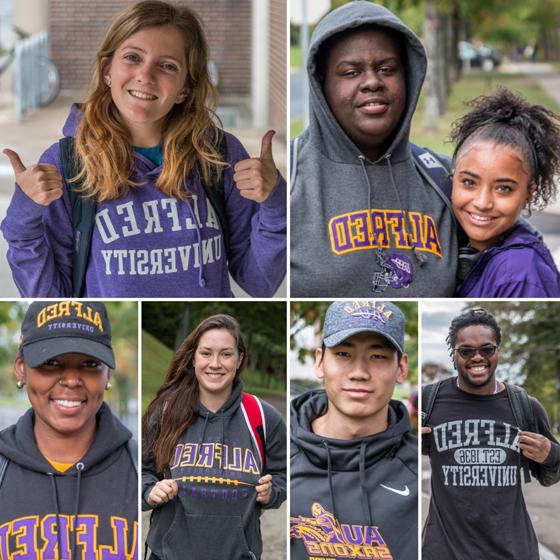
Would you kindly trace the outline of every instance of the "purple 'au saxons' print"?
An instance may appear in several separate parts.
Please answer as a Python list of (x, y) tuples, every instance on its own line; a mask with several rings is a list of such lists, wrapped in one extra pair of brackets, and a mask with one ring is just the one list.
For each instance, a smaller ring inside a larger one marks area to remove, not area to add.
[(332, 513), (326, 510), (319, 502), (312, 504), (311, 511), (312, 517), (290, 517), (290, 538), (302, 539), (310, 560), (341, 559), (354, 559), (358, 560), (375, 559), (392, 560), (393, 556), (380, 533), (378, 527), (352, 524), (341, 524)]

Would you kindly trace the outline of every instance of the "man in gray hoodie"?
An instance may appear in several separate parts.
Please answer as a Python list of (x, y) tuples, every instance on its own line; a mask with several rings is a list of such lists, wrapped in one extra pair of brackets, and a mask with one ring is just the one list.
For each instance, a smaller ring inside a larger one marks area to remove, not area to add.
[(390, 302), (367, 300), (363, 301), (337, 301), (330, 306), (325, 317), (322, 347), (316, 350), (316, 374), (324, 382), (324, 390), (310, 391), (295, 398), (291, 405), (291, 422), (290, 531), (292, 560), (313, 560), (340, 558), (417, 560), (417, 440), (412, 434), (406, 408), (400, 401), (390, 400), (396, 383), (404, 381), (408, 371), (408, 358), (404, 351), (405, 318), (401, 310)]
[[(312, 36), (307, 69), (310, 82), (310, 124), (294, 144), (292, 152), (291, 233), (291, 295), (298, 297), (365, 297), (380, 293), (385, 297), (428, 297), (453, 295), (457, 258), (457, 244), (454, 221), (446, 196), (426, 181), (415, 166), (409, 142), (410, 125), (426, 72), (426, 54), (417, 36), (386, 8), (363, 0), (357, 0), (334, 10), (319, 23)], [(442, 167), (438, 159), (428, 156), (425, 166)]]

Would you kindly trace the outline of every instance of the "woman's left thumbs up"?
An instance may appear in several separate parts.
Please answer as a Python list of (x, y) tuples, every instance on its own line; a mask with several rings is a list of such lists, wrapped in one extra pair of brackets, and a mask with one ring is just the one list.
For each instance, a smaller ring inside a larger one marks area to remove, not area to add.
[(269, 197), (277, 182), (277, 170), (273, 159), (272, 146), (272, 139), (275, 133), (275, 130), (268, 130), (262, 138), (261, 143), (260, 157), (252, 158), (240, 161), (234, 166), (234, 174), (233, 178), (240, 192), (241, 196), (259, 203), (263, 202)]

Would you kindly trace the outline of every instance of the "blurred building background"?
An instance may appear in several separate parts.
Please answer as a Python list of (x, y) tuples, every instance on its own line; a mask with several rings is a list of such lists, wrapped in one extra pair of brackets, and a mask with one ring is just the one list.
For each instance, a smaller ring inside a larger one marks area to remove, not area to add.
[[(225, 127), (250, 126), (271, 126), (285, 135), (286, 95), (286, 6), (284, 0), (222, 0), (215, 2), (203, 0), (174, 0), (173, 4), (188, 6), (199, 15), (204, 25), (210, 49), (210, 57), (217, 70), (219, 78), (220, 105), (223, 110)], [(18, 0), (13, 2), (13, 24), (29, 33), (48, 31), (50, 36), (51, 58), (60, 70), (62, 91), (85, 92), (91, 77), (96, 51), (110, 23), (118, 13), (128, 6), (134, 4), (135, 0)]]

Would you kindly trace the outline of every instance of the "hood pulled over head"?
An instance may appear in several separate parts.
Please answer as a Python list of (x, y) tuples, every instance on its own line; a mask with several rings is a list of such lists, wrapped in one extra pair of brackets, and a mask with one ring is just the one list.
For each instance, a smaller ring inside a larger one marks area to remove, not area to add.
[(385, 7), (363, 0), (355, 0), (331, 12), (320, 21), (313, 34), (308, 55), (307, 69), (310, 83), (310, 123), (309, 130), (312, 137), (316, 135), (324, 140), (318, 145), (327, 151), (325, 155), (334, 161), (354, 162), (358, 151), (356, 146), (344, 132), (331, 111), (324, 95), (317, 60), (317, 56), (326, 41), (335, 35), (356, 28), (367, 26), (387, 29), (398, 38), (402, 37), (402, 48), (405, 54), (404, 61), (407, 92), (406, 103), (401, 121), (393, 135), (387, 153), (394, 153), (397, 148), (408, 140), (411, 120), (415, 110), (426, 72), (427, 62), (425, 51), (418, 37), (397, 17)]

